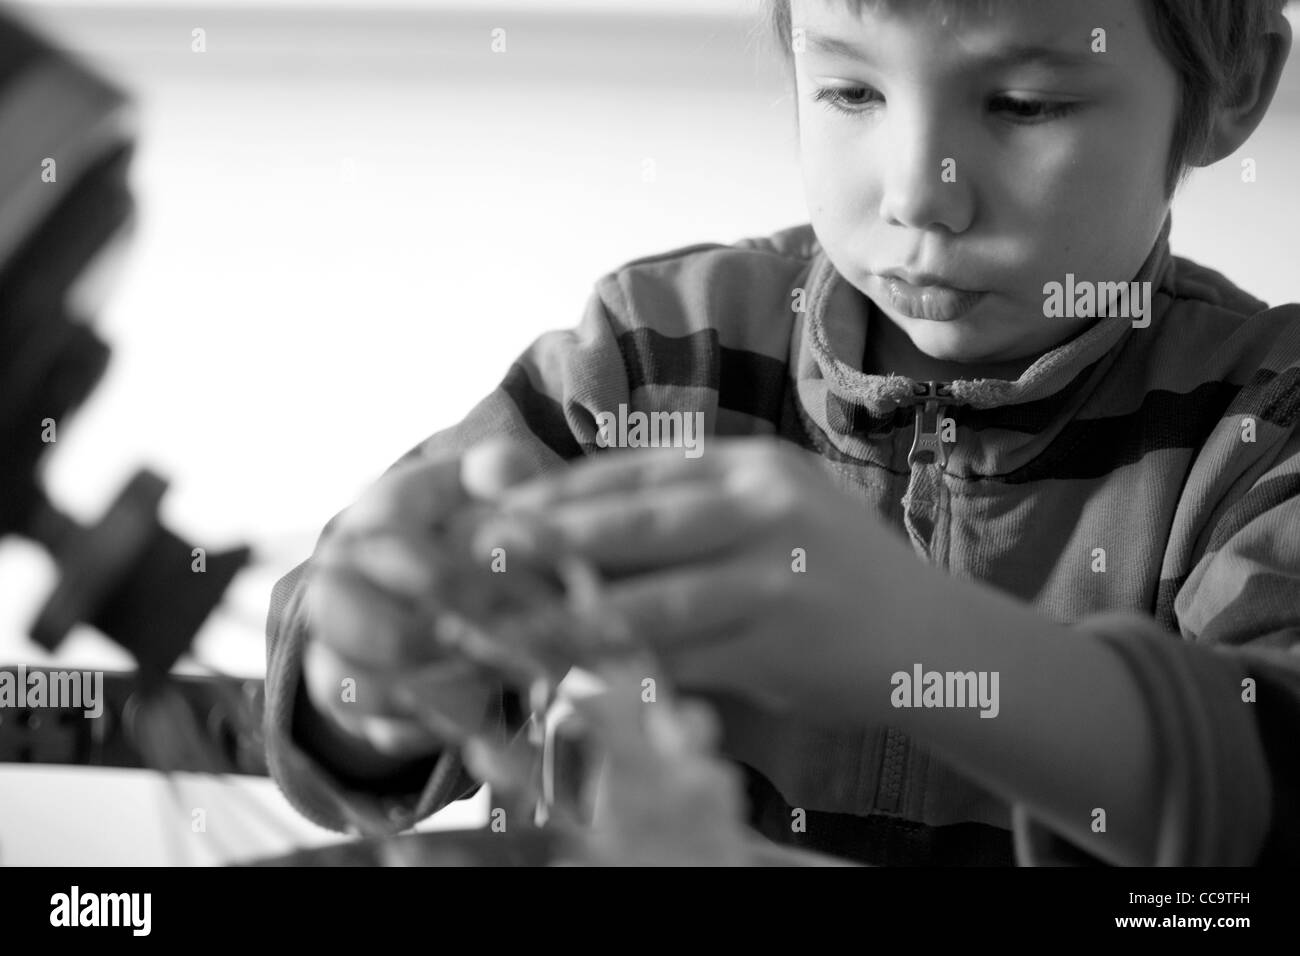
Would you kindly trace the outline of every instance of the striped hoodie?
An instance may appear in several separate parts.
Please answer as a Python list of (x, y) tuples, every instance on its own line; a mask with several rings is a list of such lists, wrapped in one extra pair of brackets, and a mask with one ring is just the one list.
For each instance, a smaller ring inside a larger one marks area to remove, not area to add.
[[(830, 265), (809, 224), (734, 243), (696, 245), (627, 263), (599, 280), (576, 329), (543, 334), (461, 423), (431, 436), (401, 458), (460, 451), (489, 436), (508, 435), (543, 469), (598, 452), (596, 414), (616, 410), (703, 413), (707, 435), (776, 435), (800, 447), (869, 512), (910, 541), (918, 559), (1017, 596), (1052, 618), (1114, 645), (1142, 687), (1161, 749), (1162, 820), (1157, 860), (1136, 862), (1237, 865), (1299, 859), (1300, 778), (1293, 740), (1300, 721), (1300, 305), (1269, 308), (1212, 271), (1168, 253), (1169, 222), (1136, 279), (1153, 283), (1150, 325), (1106, 318), (1041, 356), (1017, 378), (921, 382), (862, 368), (867, 335), (882, 315)], [(725, 751), (745, 773), (752, 825), (773, 840), (879, 864), (1023, 864), (1092, 861), (1023, 809), (989, 794), (894, 727), (823, 730), (733, 703), (720, 703)], [(473, 790), (455, 753), (448, 751), (383, 786), (363, 786), (314, 759), (295, 719), (306, 705), (298, 677), (305, 629), (298, 600), (303, 563), (276, 584), (268, 620), (267, 737), (271, 773), (302, 813), (331, 828), (399, 830)], [(938, 442), (934, 424), (945, 415), (956, 423), (955, 442)], [(807, 812), (805, 833), (790, 832), (791, 809)], [(514, 700), (505, 699), (502, 720), (518, 719)]]

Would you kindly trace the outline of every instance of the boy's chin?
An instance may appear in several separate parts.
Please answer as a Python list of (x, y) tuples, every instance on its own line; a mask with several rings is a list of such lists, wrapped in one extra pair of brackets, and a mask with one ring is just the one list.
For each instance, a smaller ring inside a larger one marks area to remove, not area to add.
[(988, 340), (980, 336), (969, 326), (963, 327), (963, 321), (939, 322), (920, 319), (906, 319), (899, 323), (915, 348), (926, 357), (936, 361), (967, 364), (977, 364), (996, 360), (996, 356), (990, 354)]

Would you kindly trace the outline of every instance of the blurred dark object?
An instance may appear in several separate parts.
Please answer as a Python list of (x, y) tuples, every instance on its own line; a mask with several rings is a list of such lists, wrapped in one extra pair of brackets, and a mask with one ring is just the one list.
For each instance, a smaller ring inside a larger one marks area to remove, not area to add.
[(481, 829), (475, 830), (407, 834), (358, 840), (299, 850), (288, 854), (248, 862), (242, 865), (268, 867), (335, 866), (457, 866), (542, 866), (553, 864), (563, 849), (563, 840), (555, 832), (539, 829), (528, 829), (506, 834)]
[(87, 325), (99, 304), (86, 300), (128, 239), (134, 208), (127, 181), (133, 148), (132, 111), (125, 96), (0, 11), (0, 277), (0, 537), (15, 533), (40, 543), (58, 563), (60, 581), (31, 628), (32, 639), (54, 650), (78, 621), (90, 624), (130, 651), (138, 662), (140, 683), (158, 687), (250, 555), (247, 548), (202, 555), (205, 569), (199, 574), (192, 545), (163, 526), (156, 513), (167, 482), (147, 470), (137, 472), (97, 525), (86, 528), (65, 514), (44, 493), (39, 475), (42, 459), (66, 421), (97, 385), (108, 362), (109, 348)]
[[(244, 866), (276, 867), (395, 866), (544, 866), (583, 863), (583, 848), (556, 831), (543, 829), (502, 832), (482, 829), (403, 834), (345, 842), (303, 849), (287, 854), (244, 862)], [(810, 851), (773, 844), (754, 832), (746, 835), (748, 865), (768, 867), (838, 867), (859, 865), (845, 860)]]
[[(172, 676), (162, 685), (143, 690), (135, 673), (104, 674), (100, 717), (86, 720), (83, 706), (0, 708), (0, 762), (73, 765), (266, 776), (267, 770), (262, 725), (264, 681), (198, 676)], [(0, 671), (46, 674), (47, 686), (54, 686), (53, 669), (0, 664)]]

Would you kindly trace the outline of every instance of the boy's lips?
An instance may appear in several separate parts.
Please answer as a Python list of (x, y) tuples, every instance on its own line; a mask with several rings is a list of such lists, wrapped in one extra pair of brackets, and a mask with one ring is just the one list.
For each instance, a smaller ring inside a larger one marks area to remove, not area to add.
[(929, 274), (906, 275), (901, 272), (886, 272), (877, 274), (889, 302), (895, 309), (907, 317), (940, 321), (951, 321), (961, 317), (973, 309), (983, 298), (985, 293), (960, 288), (950, 284), (940, 277)]

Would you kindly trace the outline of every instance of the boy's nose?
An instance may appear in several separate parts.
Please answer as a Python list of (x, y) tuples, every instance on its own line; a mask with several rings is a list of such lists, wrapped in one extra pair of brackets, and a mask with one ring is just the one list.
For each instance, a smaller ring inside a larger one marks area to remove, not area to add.
[(945, 135), (940, 117), (930, 117), (895, 122), (895, 135), (887, 137), (882, 163), (881, 219), (890, 224), (919, 230), (942, 229), (959, 234), (969, 228), (973, 214), (973, 195), (968, 176), (953, 148), (953, 137)]

